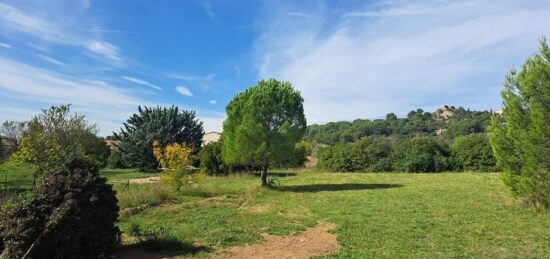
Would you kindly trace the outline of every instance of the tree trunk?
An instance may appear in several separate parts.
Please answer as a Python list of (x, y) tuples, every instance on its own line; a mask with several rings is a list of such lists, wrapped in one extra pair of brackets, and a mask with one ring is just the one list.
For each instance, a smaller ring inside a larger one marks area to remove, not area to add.
[(263, 186), (267, 186), (267, 179), (268, 169), (269, 165), (267, 163), (266, 166), (265, 164), (261, 173), (261, 185)]

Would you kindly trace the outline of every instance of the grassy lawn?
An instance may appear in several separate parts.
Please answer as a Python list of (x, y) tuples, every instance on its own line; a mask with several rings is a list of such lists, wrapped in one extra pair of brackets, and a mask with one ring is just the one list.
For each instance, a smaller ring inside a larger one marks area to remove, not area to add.
[[(497, 174), (463, 173), (417, 174), (356, 174), (304, 172), (279, 178), (281, 183), (277, 189), (266, 189), (258, 187), (259, 179), (252, 176), (214, 177), (205, 178), (195, 189), (180, 193), (164, 193), (169, 197), (131, 215), (121, 216), (120, 225), (128, 240), (133, 240), (130, 235), (138, 236), (144, 233), (161, 233), (166, 237), (188, 244), (200, 244), (214, 251), (220, 248), (248, 243), (257, 243), (262, 241), (261, 233), (284, 235), (303, 230), (321, 221), (338, 224), (335, 230), (341, 249), (330, 257), (341, 258), (402, 257), (490, 257), (494, 258), (511, 257), (547, 257), (550, 251), (550, 214), (546, 212), (534, 212), (515, 203), (509, 196)], [(119, 197), (132, 196), (139, 191), (119, 191)], [(155, 183), (140, 188), (160, 188)], [(201, 252), (200, 256), (207, 256), (209, 252)]]
[[(12, 163), (9, 162), (0, 164), (0, 190), (4, 189), (4, 183), (7, 179), (8, 186), (13, 189), (23, 189), (21, 190), (31, 189), (33, 185), (33, 174), (34, 170), (31, 166)], [(151, 173), (141, 172), (134, 169), (101, 169), (100, 174), (111, 182), (121, 182), (130, 179), (134, 179), (145, 178), (154, 176), (158, 176), (158, 173)]]

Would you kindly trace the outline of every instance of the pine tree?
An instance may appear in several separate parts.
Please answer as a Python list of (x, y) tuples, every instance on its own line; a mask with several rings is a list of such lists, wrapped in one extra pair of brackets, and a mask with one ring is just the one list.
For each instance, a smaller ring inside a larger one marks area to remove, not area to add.
[(120, 133), (114, 133), (116, 139), (121, 140), (117, 147), (121, 155), (121, 159), (124, 164), (129, 167), (139, 168), (141, 170), (153, 170), (158, 167), (158, 163), (153, 154), (153, 141), (158, 141), (161, 148), (173, 143), (184, 144), (192, 149), (192, 154), (196, 155), (200, 150), (204, 133), (203, 127), (203, 123), (196, 119), (194, 111), (180, 111), (177, 107), (173, 106), (168, 108), (154, 107), (156, 108), (142, 107), (138, 107), (138, 113), (131, 116), (124, 125)]
[(499, 166), (504, 170), (503, 179), (505, 183), (510, 189), (513, 195), (538, 208), (550, 208), (550, 50), (544, 38), (540, 42), (540, 52), (529, 58), (522, 67), (518, 74), (514, 69), (507, 75), (502, 93), (504, 107), (503, 112), (503, 118), (494, 117), (489, 132), (492, 147)]

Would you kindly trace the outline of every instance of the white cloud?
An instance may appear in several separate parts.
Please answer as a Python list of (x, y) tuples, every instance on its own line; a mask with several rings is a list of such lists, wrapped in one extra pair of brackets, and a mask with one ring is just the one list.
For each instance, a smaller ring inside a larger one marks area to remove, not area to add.
[[(75, 111), (85, 111), (90, 121), (97, 122), (103, 135), (111, 134), (114, 125), (120, 126), (122, 121), (135, 110), (138, 105), (147, 105), (147, 103), (127, 90), (121, 89), (101, 81), (87, 80), (63, 75), (53, 72), (0, 57), (0, 90), (3, 96), (13, 103), (7, 107), (0, 105), (0, 110), (7, 113), (0, 113), (0, 119), (19, 118), (29, 111), (26, 107), (31, 104), (43, 108), (51, 105), (72, 104)], [(27, 118), (40, 111), (38, 109), (28, 114)]]
[(56, 59), (52, 58), (51, 57), (39, 54), (38, 53), (38, 57), (45, 61), (47, 61), (47, 62), (61, 66), (65, 65), (64, 63)]
[(12, 46), (11, 45), (6, 43), (0, 42), (0, 47), (7, 48), (12, 48)]
[[(56, 16), (42, 16), (37, 13), (32, 13), (26, 12), (14, 6), (3, 3), (0, 3), (0, 27), (11, 32), (7, 34), (11, 36), (15, 33), (20, 33), (38, 38), (45, 43), (54, 44), (67, 45), (82, 48), (94, 54), (112, 61), (121, 62), (121, 57), (119, 48), (113, 44), (102, 40), (91, 37), (87, 34), (77, 33), (81, 31), (80, 26), (77, 21), (56, 12)], [(87, 9), (86, 1), (82, 1), (82, 8)], [(71, 18), (75, 15), (71, 13)]]
[[(480, 109), (497, 108), (500, 104), (500, 90), (503, 77), (510, 67), (521, 62), (536, 49), (538, 37), (548, 32), (550, 21), (550, 3), (542, 1), (526, 1), (521, 3), (512, 1), (477, 1), (438, 3), (421, 1), (421, 4), (395, 3), (391, 8), (371, 11), (366, 6), (366, 18), (345, 16), (346, 12), (341, 15), (331, 16), (331, 10), (321, 11), (310, 19), (285, 19), (277, 15), (269, 22), (262, 36), (255, 44), (258, 57), (259, 76), (263, 78), (275, 77), (282, 80), (288, 80), (301, 92), (305, 100), (305, 110), (309, 123), (323, 122), (346, 119), (381, 117), (388, 112), (397, 112), (403, 114), (410, 110), (418, 108), (432, 109), (442, 104), (462, 105)], [(415, 15), (427, 11), (432, 15)]]
[(193, 96), (192, 92), (185, 86), (181, 85), (176, 87), (176, 91), (182, 95), (187, 96)]
[(115, 61), (119, 61), (121, 60), (119, 52), (119, 48), (107, 42), (99, 41), (95, 41), (90, 43), (89, 43), (87, 47), (91, 52), (98, 54), (104, 57)]
[(162, 88), (158, 86), (144, 80), (138, 78), (127, 76), (121, 76), (121, 78), (127, 81), (138, 84), (146, 86), (153, 88), (157, 90), (162, 90)]
[(210, 100), (209, 103), (214, 105), (215, 104), (218, 102), (215, 100)]

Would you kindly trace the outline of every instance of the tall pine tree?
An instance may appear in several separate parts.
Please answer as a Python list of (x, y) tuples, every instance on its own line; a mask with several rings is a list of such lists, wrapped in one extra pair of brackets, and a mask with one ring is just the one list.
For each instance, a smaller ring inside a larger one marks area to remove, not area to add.
[(505, 183), (511, 190), (514, 195), (538, 208), (550, 208), (550, 50), (544, 38), (540, 42), (540, 52), (529, 58), (522, 67), (518, 74), (514, 69), (507, 75), (502, 94), (504, 107), (503, 112), (503, 118), (493, 118), (489, 133), (492, 147), (499, 166), (504, 170), (503, 178)]

